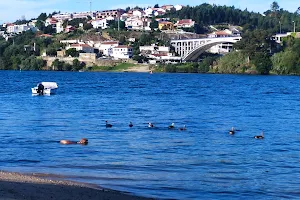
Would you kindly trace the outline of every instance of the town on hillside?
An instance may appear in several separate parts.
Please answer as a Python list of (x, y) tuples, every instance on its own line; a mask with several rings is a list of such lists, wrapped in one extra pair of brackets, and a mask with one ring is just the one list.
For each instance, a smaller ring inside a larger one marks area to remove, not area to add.
[[(34, 51), (34, 55), (46, 61), (47, 69), (58, 70), (58, 61), (70, 63), (76, 58), (79, 62), (83, 62), (86, 67), (106, 65), (114, 65), (121, 62), (144, 63), (153, 64), (166, 63), (198, 62), (203, 60), (202, 55), (225, 55), (232, 51), (235, 44), (242, 40), (241, 34), (246, 31), (243, 27), (238, 25), (232, 18), (237, 16), (228, 16), (227, 11), (213, 14), (221, 19), (213, 19), (212, 15), (201, 11), (202, 7), (209, 7), (207, 3), (197, 7), (196, 14), (179, 14), (181, 11), (188, 12), (192, 8), (188, 6), (178, 5), (166, 5), (160, 6), (157, 4), (152, 7), (144, 8), (137, 7), (132, 8), (96, 11), (67, 13), (55, 12), (50, 14), (42, 13), (36, 19), (28, 20), (24, 19), (18, 20), (14, 23), (3, 23), (0, 32), (0, 36), (14, 44), (18, 35), (28, 32), (34, 33), (34, 37), (46, 40), (42, 42), (36, 42), (24, 44), (24, 51)], [(297, 37), (300, 35), (296, 32), (296, 23), (294, 22), (294, 29), (288, 32), (289, 26), (284, 26), (280, 23), (280, 34), (273, 34), (272, 40), (281, 45), (283, 38), (287, 37), (295, 32)], [(212, 23), (216, 21), (222, 21), (222, 18), (228, 18), (229, 23)], [(21, 67), (21, 62), (11, 63)], [(248, 11), (238, 11), (243, 15)], [(197, 16), (201, 17), (202, 21), (197, 20)], [(236, 11), (237, 10), (229, 6), (231, 10)], [(185, 18), (181, 16), (190, 16), (190, 18)], [(190, 12), (195, 13), (195, 9)], [(285, 33), (281, 32), (286, 29)], [(203, 24), (204, 19), (206, 24)]]

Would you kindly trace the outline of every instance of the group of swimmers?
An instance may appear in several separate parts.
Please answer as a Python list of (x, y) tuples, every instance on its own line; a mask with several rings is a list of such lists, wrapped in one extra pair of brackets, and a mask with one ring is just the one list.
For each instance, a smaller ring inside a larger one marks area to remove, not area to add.
[[(86, 145), (88, 144), (88, 140), (89, 139), (83, 138), (79, 141), (74, 141), (66, 140), (62, 140), (61, 139), (60, 144), (77, 144)], [(106, 125), (105, 123), (106, 128), (110, 128), (114, 125), (108, 123), (108, 121), (106, 121)], [(167, 129), (175, 129), (175, 124), (173, 123), (167, 127), (169, 128)], [(184, 131), (186, 130), (186, 126), (185, 125), (182, 127), (178, 128), (179, 131)], [(154, 128), (154, 127), (153, 123), (148, 122), (150, 123), (148, 123), (148, 128)], [(130, 128), (133, 127), (133, 123), (131, 121), (128, 125)]]
[[(257, 135), (253, 137), (256, 139), (264, 139), (264, 132), (262, 131), (261, 135)], [(233, 126), (229, 132), (230, 135), (234, 135), (236, 131)]]
[[(81, 140), (77, 142), (75, 141), (65, 140), (61, 140), (60, 143), (63, 144), (76, 144), (87, 145), (88, 143), (88, 139), (84, 138), (81, 139)], [(261, 135), (257, 135), (253, 137), (256, 139), (264, 139), (264, 132), (262, 131)], [(236, 131), (233, 126), (229, 132), (230, 135), (234, 135), (236, 132)], [(169, 128), (167, 129), (173, 129), (175, 128), (175, 124), (173, 123), (167, 127)], [(185, 124), (184, 126), (178, 129), (178, 130), (183, 131), (187, 130)], [(111, 128), (112, 126), (112, 124), (109, 124), (106, 120), (106, 128)], [(148, 125), (149, 128), (153, 128), (154, 126), (153, 124), (149, 122)], [(128, 126), (131, 128), (132, 126), (133, 128), (133, 124), (131, 121)]]
[[(168, 126), (168, 129), (175, 129), (175, 123), (172, 123), (172, 124)], [(106, 121), (106, 128), (110, 128), (114, 125), (108, 123), (108, 121)], [(186, 130), (186, 126), (185, 125), (182, 127), (178, 128), (178, 130), (182, 131)], [(153, 123), (149, 122), (148, 124), (148, 128), (154, 128), (154, 127)], [(131, 121), (128, 125), (130, 128), (133, 127), (133, 123)]]

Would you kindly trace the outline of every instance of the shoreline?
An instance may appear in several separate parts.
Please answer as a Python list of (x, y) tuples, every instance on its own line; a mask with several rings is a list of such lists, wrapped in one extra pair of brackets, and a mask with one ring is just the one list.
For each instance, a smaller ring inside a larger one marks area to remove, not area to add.
[(129, 193), (103, 188), (97, 185), (91, 184), (65, 180), (60, 176), (55, 177), (55, 175), (39, 173), (21, 173), (4, 171), (0, 170), (0, 199), (17, 200), (25, 199), (36, 200), (40, 199), (47, 200), (60, 199), (85, 200), (98, 200), (102, 199), (109, 200), (149, 200), (154, 198), (149, 198), (137, 196)]

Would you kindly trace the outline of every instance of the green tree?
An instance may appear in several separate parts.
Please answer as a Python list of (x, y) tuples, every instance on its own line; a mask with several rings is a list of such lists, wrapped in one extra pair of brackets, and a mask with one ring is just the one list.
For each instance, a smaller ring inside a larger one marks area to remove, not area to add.
[(276, 13), (279, 9), (280, 8), (278, 3), (275, 1), (271, 4), (271, 11), (274, 13)]
[(82, 69), (82, 67), (80, 61), (78, 59), (74, 59), (73, 62), (73, 66), (72, 70), (74, 71), (78, 71)]
[(79, 52), (74, 48), (69, 48), (71, 49), (66, 50), (66, 56), (77, 57), (79, 56)]
[(42, 13), (38, 16), (37, 20), (42, 21), (46, 21), (47, 17), (47, 14), (46, 13)]
[(154, 30), (158, 28), (158, 21), (155, 20), (155, 18), (152, 18), (150, 25), (150, 27), (153, 31)]
[(84, 30), (89, 30), (93, 28), (93, 25), (90, 23), (85, 23), (83, 27)]
[(44, 33), (47, 34), (52, 34), (56, 33), (56, 30), (51, 26), (53, 25), (48, 25), (48, 26), (44, 28)]
[(41, 31), (44, 31), (45, 30), (45, 26), (44, 22), (43, 22), (40, 20), (39, 19), (36, 23), (36, 27)]
[(62, 71), (64, 68), (64, 62), (59, 60), (60, 59), (56, 59), (52, 62), (52, 66), (54, 70)]
[(272, 67), (272, 63), (269, 55), (266, 54), (262, 52), (256, 52), (251, 62), (255, 65), (256, 69), (256, 71), (260, 74), (265, 75), (269, 74), (270, 71)]

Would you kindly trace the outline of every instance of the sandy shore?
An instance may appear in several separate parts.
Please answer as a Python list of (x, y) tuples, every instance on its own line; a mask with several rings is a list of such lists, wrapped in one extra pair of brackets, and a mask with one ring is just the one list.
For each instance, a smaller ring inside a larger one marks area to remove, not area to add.
[(149, 66), (147, 65), (136, 65), (138, 66), (132, 67), (127, 69), (126, 71), (131, 72), (150, 72)]
[(139, 197), (124, 193), (107, 189), (101, 188), (97, 186), (93, 185), (69, 181), (51, 180), (51, 178), (40, 178), (41, 175), (37, 174), (25, 174), (6, 172), (0, 171), (0, 199), (3, 200), (56, 200), (132, 200), (146, 200), (150, 198)]

